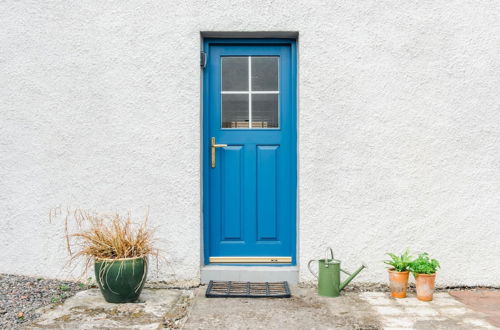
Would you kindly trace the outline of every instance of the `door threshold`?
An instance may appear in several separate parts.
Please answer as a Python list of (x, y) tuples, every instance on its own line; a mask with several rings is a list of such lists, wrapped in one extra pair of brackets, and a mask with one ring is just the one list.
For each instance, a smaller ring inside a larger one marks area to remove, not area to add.
[(291, 264), (292, 260), (292, 257), (210, 257), (209, 260), (210, 263), (220, 263), (237, 264), (241, 263), (246, 264), (244, 263), (253, 264), (283, 264), (283, 263), (287, 264)]
[(220, 265), (207, 265), (201, 267), (201, 283), (206, 284), (211, 280), (216, 281), (240, 281), (263, 282), (274, 282), (287, 281), (291, 284), (298, 284), (299, 270), (298, 266), (283, 266), (279, 267), (271, 266), (242, 266)]

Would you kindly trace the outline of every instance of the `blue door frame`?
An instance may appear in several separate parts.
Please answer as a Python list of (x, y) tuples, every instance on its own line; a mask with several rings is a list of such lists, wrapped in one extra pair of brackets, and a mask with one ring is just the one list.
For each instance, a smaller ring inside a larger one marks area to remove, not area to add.
[[(291, 264), (268, 264), (277, 266), (296, 265), (296, 251), (297, 151), (296, 104), (296, 41), (291, 39), (205, 39), (203, 47), (207, 57), (207, 64), (203, 73), (203, 129), (202, 140), (203, 212), (204, 264), (210, 264), (209, 260), (210, 256), (292, 256)], [(249, 57), (272, 56), (279, 56), (279, 128), (227, 129), (221, 127), (221, 60), (222, 56), (245, 56)], [(229, 144), (224, 148), (217, 148), (216, 153), (216, 168), (211, 167), (211, 147), (210, 142), (212, 137), (216, 137), (218, 143)]]

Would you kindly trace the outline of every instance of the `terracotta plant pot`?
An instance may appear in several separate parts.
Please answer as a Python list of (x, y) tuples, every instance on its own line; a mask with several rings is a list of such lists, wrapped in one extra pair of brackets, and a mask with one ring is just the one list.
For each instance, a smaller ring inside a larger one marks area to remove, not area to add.
[(398, 272), (392, 269), (388, 269), (391, 293), (391, 297), (396, 298), (405, 298), (407, 294), (407, 290), (409, 274), (409, 271)]
[(436, 273), (432, 274), (415, 274), (416, 282), (416, 286), (417, 298), (422, 301), (433, 301), (433, 295), (435, 287), (435, 283)]

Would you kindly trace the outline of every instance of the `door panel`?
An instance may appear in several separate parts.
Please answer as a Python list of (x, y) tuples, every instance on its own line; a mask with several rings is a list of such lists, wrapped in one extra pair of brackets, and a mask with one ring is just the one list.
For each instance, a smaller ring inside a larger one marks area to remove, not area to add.
[(222, 224), (222, 240), (242, 240), (242, 234), (243, 212), (242, 208), (243, 200), (243, 191), (244, 187), (243, 180), (243, 146), (227, 146), (221, 153), (221, 160), (220, 165), (222, 169), (220, 177), (222, 179), (220, 192), (221, 194)]
[(277, 173), (278, 169), (277, 154), (279, 146), (257, 146), (257, 240), (277, 240), (278, 238), (277, 231), (278, 233), (277, 212), (277, 188), (278, 182)]
[[(204, 75), (204, 204), (205, 262), (209, 264), (211, 256), (221, 260), (225, 257), (283, 257), (274, 260), (285, 260), (289, 264), (295, 264), (296, 226), (296, 137), (295, 114), (295, 44), (291, 40), (206, 40), (205, 47), (208, 59)], [(217, 144), (228, 145), (215, 148), (215, 167), (210, 166), (212, 152), (210, 140), (213, 136)], [(265, 260), (261, 258), (245, 258), (249, 260)]]

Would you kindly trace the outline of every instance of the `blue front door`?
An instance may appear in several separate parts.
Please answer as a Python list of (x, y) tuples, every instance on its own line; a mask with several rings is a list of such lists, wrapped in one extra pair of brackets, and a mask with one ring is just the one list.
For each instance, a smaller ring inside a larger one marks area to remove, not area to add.
[(265, 264), (296, 264), (296, 118), (295, 103), (296, 93), (295, 42), (290, 40), (243, 40), (239, 39), (223, 40), (205, 40), (207, 59), (204, 77), (204, 213), (205, 263)]

